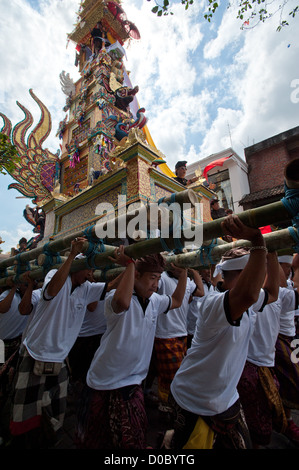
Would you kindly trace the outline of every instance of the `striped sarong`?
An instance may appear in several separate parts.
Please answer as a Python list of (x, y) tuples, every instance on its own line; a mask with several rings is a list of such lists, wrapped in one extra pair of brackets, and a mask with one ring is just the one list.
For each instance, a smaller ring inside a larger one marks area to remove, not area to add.
[(156, 357), (156, 364), (158, 380), (158, 395), (161, 402), (167, 404), (171, 383), (187, 351), (187, 336), (176, 338), (155, 338), (154, 346)]
[(293, 350), (291, 343), (294, 338), (279, 334), (276, 344), (275, 365), (275, 372), (280, 385), (280, 393), (284, 405), (290, 409), (299, 409), (299, 362), (292, 362), (291, 357)]
[(54, 432), (58, 430), (63, 424), (67, 404), (68, 372), (67, 368), (64, 363), (58, 376), (47, 376), (43, 375), (39, 376), (33, 374), (34, 360), (25, 349), (17, 372), (13, 400), (12, 419), (10, 425), (10, 431), (13, 436), (17, 436), (28, 432), (36, 428), (42, 427), (45, 422), (50, 425)]
[(261, 445), (266, 445), (270, 443), (273, 429), (279, 433), (285, 430), (287, 423), (282, 401), (279, 392), (279, 383), (272, 368), (264, 367), (260, 367), (247, 361), (244, 368), (241, 378), (238, 385), (238, 391), (251, 437), (252, 441), (256, 444)]
[(77, 426), (75, 443), (78, 449), (146, 449), (147, 416), (144, 405), (144, 399), (142, 387), (139, 385), (134, 385), (112, 390), (95, 390), (85, 385), (82, 395), (77, 418)]

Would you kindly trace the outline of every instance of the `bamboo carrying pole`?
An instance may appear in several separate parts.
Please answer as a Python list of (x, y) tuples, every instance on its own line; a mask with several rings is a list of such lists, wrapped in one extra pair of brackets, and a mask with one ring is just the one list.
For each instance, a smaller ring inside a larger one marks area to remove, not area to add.
[[(110, 266), (110, 269), (114, 269), (116, 265), (113, 265), (113, 261), (109, 259), (114, 256), (115, 247), (105, 245), (105, 250), (104, 252), (93, 254), (92, 259), (78, 259), (73, 261), (70, 272), (74, 272), (79, 270), (91, 268), (96, 269), (106, 267), (105, 272)], [(132, 258), (137, 259), (149, 254), (158, 253), (165, 251), (162, 246), (160, 237), (155, 239), (151, 239), (144, 242), (139, 242), (125, 247), (125, 253)], [(30, 278), (34, 280), (42, 280), (46, 273), (43, 267), (41, 267), (29, 272)], [(26, 278), (24, 273), (14, 277), (15, 281), (21, 282)], [(6, 284), (7, 276), (4, 276), (0, 281), (0, 287), (4, 287)], [(173, 239), (169, 239), (168, 242), (171, 249), (175, 249), (175, 243)], [(89, 242), (85, 242), (83, 245), (82, 254), (88, 249)], [(51, 265), (50, 269), (58, 269), (61, 265), (61, 263)], [(218, 240), (219, 244), (223, 244), (223, 240)]]
[[(221, 259), (224, 253), (232, 248), (243, 247), (250, 247), (252, 246), (251, 242), (244, 240), (238, 240), (231, 243), (227, 243), (226, 245), (218, 245), (211, 248), (210, 252), (203, 250), (198, 250), (186, 253), (175, 255), (170, 255), (166, 257), (166, 267), (173, 263), (180, 267), (191, 268), (208, 266), (212, 264), (217, 264)], [(288, 229), (282, 229), (263, 235), (264, 240), (268, 251), (273, 251), (284, 252), (284, 254), (293, 254), (294, 252), (295, 241)]]
[[(26, 252), (21, 253), (18, 255), (0, 261), (0, 272), (10, 266), (17, 264), (25, 264), (30, 261), (36, 259), (44, 253), (45, 246), (41, 246)], [(52, 254), (54, 256), (63, 251), (69, 249), (72, 241), (77, 237), (85, 237), (85, 231), (81, 230), (64, 237), (61, 237), (49, 242), (46, 247), (48, 254)], [(163, 198), (158, 204), (169, 204), (173, 201), (178, 203), (182, 208), (184, 204), (190, 204), (193, 208), (197, 202), (198, 204), (198, 197), (194, 191), (190, 189), (175, 194), (174, 198), (171, 196)], [(126, 219), (128, 223), (134, 217), (136, 217), (136, 212), (143, 212), (155, 204), (150, 204), (147, 206), (142, 206), (141, 208), (123, 215), (118, 218), (115, 218), (109, 221), (109, 224), (115, 223), (116, 227)], [(107, 223), (93, 225), (89, 233), (90, 242), (96, 243), (100, 240), (96, 233), (102, 228), (103, 230), (107, 230)], [(89, 247), (86, 245), (85, 250)]]
[[(211, 246), (210, 250), (199, 249), (176, 255), (169, 255), (163, 254), (166, 262), (166, 269), (169, 269), (171, 263), (173, 263), (179, 267), (190, 268), (202, 268), (218, 263), (225, 252), (233, 248), (244, 246), (248, 247), (252, 246), (250, 241), (245, 240), (238, 240), (231, 243), (219, 244)], [(280, 254), (293, 254), (295, 242), (288, 229), (284, 229), (266, 234), (263, 236), (266, 245), (269, 251), (276, 251)], [(103, 271), (97, 269), (94, 274), (95, 279), (99, 282), (109, 281), (119, 275), (125, 268), (116, 268)]]
[[(289, 221), (291, 217), (289, 213), (281, 201), (262, 207), (245, 211), (241, 213), (237, 214), (241, 221), (246, 225), (256, 228), (263, 226), (282, 222)], [(130, 245), (125, 248), (125, 253), (136, 259), (146, 254), (154, 253), (165, 251), (165, 247), (160, 237), (148, 240), (139, 242), (133, 245)], [(25, 263), (31, 260), (37, 259), (39, 255), (44, 254), (44, 247), (39, 247), (30, 251), (22, 253), (13, 257), (0, 261), (0, 271), (8, 267), (18, 263)], [(223, 218), (201, 224), (203, 242), (208, 242), (218, 237), (223, 236), (221, 225)], [(76, 237), (84, 236), (84, 230), (65, 237), (62, 237), (47, 244), (47, 250), (54, 255), (70, 248), (71, 242)], [(171, 250), (176, 248), (175, 240), (170, 236), (167, 240), (167, 247)], [(114, 248), (108, 245), (104, 245), (103, 247), (107, 256), (111, 256), (113, 252)], [(91, 232), (92, 241), (96, 242), (100, 241), (95, 234), (95, 226), (93, 226)], [(191, 241), (187, 238), (182, 237), (179, 242)], [(88, 250), (88, 241), (82, 251)], [(103, 255), (103, 261), (106, 262), (105, 255)], [(192, 227), (197, 231), (196, 227)]]
[[(180, 267), (189, 268), (195, 268), (207, 266), (219, 262), (224, 253), (229, 249), (241, 246), (251, 246), (251, 242), (244, 240), (238, 240), (231, 243), (215, 244), (214, 246), (204, 245), (200, 249), (186, 253), (175, 255), (168, 255), (164, 253), (166, 264), (166, 269), (173, 263)], [(284, 229), (263, 235), (266, 245), (269, 251), (278, 251), (283, 250), (291, 255), (294, 250), (293, 248), (296, 243), (293, 237), (288, 229)], [(107, 253), (102, 253), (94, 256), (94, 265), (95, 269), (94, 276), (96, 281), (101, 282), (110, 281), (123, 272), (124, 268), (111, 265), (111, 260), (108, 259)], [(160, 251), (153, 251), (149, 241), (136, 244), (125, 248), (125, 252), (130, 256), (128, 250), (130, 247), (135, 248), (138, 244), (143, 245), (142, 254), (139, 258), (145, 255)], [(89, 263), (84, 259), (73, 260), (71, 268), (71, 272), (73, 272), (90, 267)], [(38, 268), (29, 273), (30, 277), (35, 280), (43, 280), (45, 273), (44, 268)], [(7, 281), (7, 277), (0, 280), (0, 287), (4, 287)], [(109, 247), (111, 256), (114, 253), (115, 247)], [(62, 264), (58, 264), (51, 267), (53, 269), (58, 269)], [(20, 283), (25, 278), (24, 274), (19, 276)], [(107, 267), (112, 267), (101, 271), (100, 267)], [(144, 246), (147, 246), (148, 250), (144, 250)], [(297, 236), (297, 230), (294, 228), (295, 232)], [(208, 248), (208, 250), (202, 248)]]
[[(238, 214), (241, 221), (246, 225), (256, 228), (267, 225), (288, 221), (292, 218), (293, 214), (291, 214), (282, 201), (258, 208), (249, 210)], [(139, 242), (125, 247), (125, 253), (132, 258), (137, 259), (149, 254), (156, 253), (160, 253), (165, 251), (165, 242), (160, 238), (155, 238)], [(111, 260), (108, 258), (113, 255), (115, 247), (104, 245), (104, 252), (92, 255), (92, 263), (88, 260), (83, 259), (74, 261), (71, 268), (71, 272), (90, 267), (95, 268), (106, 267), (111, 265)], [(209, 246), (211, 240), (223, 236), (221, 224), (223, 218), (209, 222), (203, 223), (202, 226), (194, 227), (195, 231), (202, 230), (203, 248), (205, 244)], [(291, 236), (289, 230), (284, 231), (278, 231), (268, 235), (265, 239), (276, 239), (274, 250), (296, 245), (295, 239)], [(13, 264), (20, 261), (23, 262), (34, 259), (45, 250), (41, 247), (4, 260), (0, 262), (0, 271)], [(288, 164), (285, 170), (285, 179), (287, 187), (294, 188), (299, 185), (299, 158)], [(71, 241), (76, 237), (84, 235), (84, 232), (79, 232), (63, 238), (55, 240), (48, 244), (48, 251), (54, 254), (70, 247)], [(227, 250), (230, 244), (226, 244), (220, 249), (220, 241), (217, 239), (217, 245), (210, 251), (209, 256), (216, 256), (217, 251)], [(178, 240), (170, 236), (167, 240), (167, 247), (170, 251), (176, 249)], [(30, 275), (33, 279), (41, 279), (45, 272), (43, 268), (31, 272)], [(190, 203), (190, 192), (187, 191), (187, 195), (182, 196), (183, 193), (179, 193), (181, 202), (185, 196)], [(189, 240), (182, 232), (182, 236), (179, 240), (180, 245)], [(92, 239), (97, 240), (95, 233), (95, 227), (91, 227)], [(86, 242), (83, 247), (82, 253), (87, 251), (89, 247), (89, 242)], [(5, 285), (5, 276), (0, 281), (0, 286)], [(201, 252), (201, 261), (205, 254), (204, 248)], [(52, 265), (50, 268), (59, 267), (59, 265)], [(22, 273), (18, 280), (24, 279)], [(280, 233), (278, 239), (274, 238)], [(240, 240), (237, 244), (241, 244)]]

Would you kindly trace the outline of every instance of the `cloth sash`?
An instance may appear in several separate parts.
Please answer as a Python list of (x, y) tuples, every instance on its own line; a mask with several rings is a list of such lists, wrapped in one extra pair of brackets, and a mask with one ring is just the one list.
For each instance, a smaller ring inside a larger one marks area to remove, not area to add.
[(200, 416), (199, 416), (197, 420), (194, 428), (187, 442), (183, 447), (183, 449), (212, 449), (214, 440), (214, 432)]

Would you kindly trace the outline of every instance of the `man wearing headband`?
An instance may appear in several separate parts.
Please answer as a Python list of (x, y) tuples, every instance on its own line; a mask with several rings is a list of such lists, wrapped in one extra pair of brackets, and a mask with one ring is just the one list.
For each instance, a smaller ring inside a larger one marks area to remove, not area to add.
[(105, 313), (107, 324), (107, 328), (102, 338), (100, 346), (96, 352), (87, 375), (87, 387), (83, 394), (79, 413), (76, 443), (78, 448), (89, 449), (144, 449), (146, 445), (147, 418), (144, 403), (142, 383), (148, 372), (153, 346), (158, 315), (171, 315), (170, 309), (177, 308), (181, 305), (185, 293), (187, 274), (185, 268), (181, 270), (176, 290), (171, 296), (157, 294), (159, 280), (164, 269), (164, 259), (160, 254), (147, 256), (135, 262), (124, 253), (124, 247), (120, 246), (111, 260), (116, 263), (126, 267), (124, 273), (116, 290), (112, 290), (105, 300)]
[(252, 246), (249, 254), (234, 258), (234, 254), (222, 260), (221, 268), (223, 275), (222, 291), (205, 296), (200, 309), (192, 344), (172, 382), (170, 399), (175, 409), (175, 415), (173, 445), (174, 449), (191, 448), (212, 448), (213, 444), (218, 447), (225, 447), (239, 448), (250, 447), (250, 441), (247, 427), (242, 417), (237, 386), (246, 361), (249, 340), (253, 330), (256, 313), (266, 303), (277, 300), (278, 286), (273, 288), (271, 272), (267, 279), (268, 295), (262, 288), (265, 280), (267, 251), (263, 237), (259, 229), (251, 228), (244, 225), (236, 215), (229, 215), (222, 223), (223, 232), (235, 238), (250, 241)]

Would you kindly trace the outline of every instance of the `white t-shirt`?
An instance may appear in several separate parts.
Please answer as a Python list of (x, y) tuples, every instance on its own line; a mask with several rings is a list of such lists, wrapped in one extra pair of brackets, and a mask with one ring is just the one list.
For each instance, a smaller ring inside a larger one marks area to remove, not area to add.
[(189, 304), (188, 306), (187, 317), (187, 330), (189, 335), (193, 335), (195, 331), (196, 323), (201, 302), (203, 301), (206, 295), (210, 295), (211, 293), (215, 292), (214, 286), (212, 285), (208, 286), (205, 282), (203, 282), (204, 292), (204, 296), (200, 297), (196, 297), (194, 296), (192, 300)]
[(28, 316), (28, 320), (26, 326), (26, 327), (23, 332), (22, 339), (22, 341), (23, 343), (33, 317), (36, 311), (37, 305), (40, 299), (42, 293), (42, 289), (40, 288), (32, 291), (32, 295), (31, 299), (32, 309), (29, 315)]
[[(28, 315), (21, 315), (18, 309), (18, 306), (21, 300), (20, 293), (16, 292), (12, 300), (10, 308), (6, 313), (0, 313), (0, 339), (4, 340), (13, 339), (21, 335), (25, 329), (28, 319)], [(4, 300), (8, 294), (9, 294), (10, 290), (5, 290), (0, 296), (0, 301)]]
[(279, 333), (291, 337), (295, 337), (295, 312), (298, 306), (298, 295), (297, 291), (285, 287), (281, 288), (280, 286), (279, 291), (279, 299), (281, 303), (281, 312), (280, 325), (280, 329)]
[(96, 352), (87, 375), (87, 383), (89, 387), (99, 390), (111, 390), (129, 385), (140, 384), (147, 374), (152, 352), (155, 334), (156, 324), (158, 315), (165, 315), (171, 304), (171, 298), (166, 295), (160, 295), (153, 293), (150, 297), (145, 313), (136, 295), (133, 296), (128, 310), (116, 314), (113, 310), (111, 304), (115, 290), (112, 290), (107, 296), (105, 302), (105, 314), (107, 322), (107, 329), (102, 337), (100, 346)]
[(281, 307), (281, 303), (279, 299), (277, 301), (266, 305), (262, 311), (257, 313), (255, 325), (249, 344), (247, 357), (248, 361), (258, 366), (274, 367), (275, 361), (275, 346), (279, 332), (280, 327)]
[[(187, 336), (187, 315), (190, 296), (196, 289), (196, 285), (194, 281), (187, 277), (187, 281), (185, 293), (181, 306), (178, 308), (171, 310), (168, 315), (158, 317), (155, 337), (160, 338), (173, 338)], [(175, 278), (171, 277), (165, 272), (163, 272), (160, 279), (158, 293), (172, 296), (177, 286), (178, 280)]]
[(202, 298), (194, 296), (188, 306), (187, 317), (187, 329), (188, 335), (194, 335), (196, 323), (201, 301), (199, 300), (204, 298), (203, 296)]
[(105, 300), (98, 302), (96, 309), (91, 313), (87, 308), (84, 317), (83, 323), (80, 330), (79, 337), (87, 337), (105, 333), (106, 327), (106, 319), (104, 313), (104, 308)]
[(46, 275), (41, 297), (27, 332), (24, 344), (30, 354), (34, 359), (49, 362), (63, 362), (76, 340), (83, 322), (86, 308), (89, 303), (99, 300), (104, 290), (105, 283), (91, 283), (87, 281), (72, 291), (72, 286), (71, 277), (69, 276), (57, 295), (51, 299), (47, 300), (48, 296), (46, 291), (49, 281), (53, 277), (57, 270), (53, 269)]
[(185, 357), (171, 384), (171, 391), (177, 403), (184, 409), (199, 415), (212, 416), (225, 411), (236, 402), (238, 398), (237, 385), (241, 376), (247, 356), (249, 340), (253, 331), (256, 315), (255, 311), (260, 309), (265, 298), (265, 294), (262, 289), (258, 301), (248, 311), (244, 312), (238, 326), (234, 326), (227, 320), (228, 308), (228, 291), (222, 293), (216, 292), (211, 295), (206, 296), (201, 305), (192, 344)]

